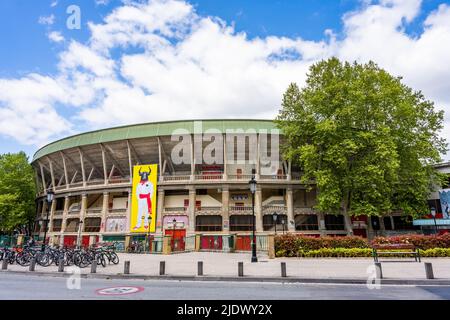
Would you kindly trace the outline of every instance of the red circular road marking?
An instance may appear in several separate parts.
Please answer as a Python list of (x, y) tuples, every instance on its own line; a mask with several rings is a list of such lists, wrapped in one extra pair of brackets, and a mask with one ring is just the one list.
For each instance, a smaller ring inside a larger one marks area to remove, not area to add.
[(117, 286), (115, 287), (110, 287), (98, 289), (95, 291), (97, 295), (111, 296), (122, 295), (134, 294), (140, 292), (141, 292), (145, 289), (143, 287), (129, 286)]

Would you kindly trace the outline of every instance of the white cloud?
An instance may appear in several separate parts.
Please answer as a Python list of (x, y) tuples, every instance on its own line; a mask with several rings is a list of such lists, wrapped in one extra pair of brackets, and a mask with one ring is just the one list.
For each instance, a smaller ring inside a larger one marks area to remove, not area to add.
[[(1, 124), (0, 134), (14, 136), (23, 129), (22, 111), (30, 113), (30, 117), (45, 114), (55, 119), (40, 125), (35, 120), (18, 139), (22, 143), (37, 143), (66, 134), (81, 123), (92, 128), (149, 121), (196, 118), (270, 118), (277, 114), (283, 93), (290, 82), (304, 83), (309, 65), (321, 59), (335, 55), (344, 60), (365, 62), (372, 59), (393, 74), (403, 76), (406, 83), (416, 89), (420, 89), (442, 109), (450, 111), (450, 6), (443, 4), (425, 18), (423, 33), (413, 38), (405, 33), (406, 25), (415, 20), (421, 12), (421, 0), (392, 0), (368, 1), (358, 9), (343, 16), (344, 29), (340, 35), (331, 30), (324, 30), (324, 38), (320, 41), (306, 41), (300, 38), (270, 36), (250, 39), (245, 33), (238, 33), (228, 23), (217, 18), (200, 16), (188, 2), (172, 0), (150, 0), (136, 2), (128, 1), (114, 10), (100, 23), (89, 23), (91, 37), (87, 43), (72, 42), (61, 52), (58, 64), (59, 73), (52, 77), (31, 75), (22, 79), (0, 79), (0, 114), (11, 120)], [(58, 114), (61, 105), (73, 107), (70, 117)], [(443, 135), (450, 139), (450, 129), (445, 129)], [(62, 40), (56, 32), (52, 40)], [(41, 90), (28, 90), (28, 86)]]
[(52, 7), (56, 7), (58, 5), (58, 1), (56, 0), (54, 1), (52, 1), (50, 5)]
[(48, 38), (52, 41), (57, 43), (62, 42), (65, 40), (65, 39), (60, 32), (56, 31), (55, 31), (48, 33)]
[(98, 5), (107, 5), (109, 4), (109, 0), (95, 0), (95, 4)]
[(55, 16), (52, 14), (48, 16), (40, 16), (38, 20), (39, 25), (40, 24), (47, 25), (53, 25), (55, 21)]

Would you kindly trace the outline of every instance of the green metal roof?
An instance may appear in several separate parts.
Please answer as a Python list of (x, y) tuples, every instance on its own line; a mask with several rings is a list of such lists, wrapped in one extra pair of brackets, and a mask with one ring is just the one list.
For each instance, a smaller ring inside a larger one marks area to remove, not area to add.
[(39, 149), (34, 155), (33, 162), (44, 156), (58, 151), (81, 146), (116, 141), (121, 140), (148, 137), (172, 135), (176, 129), (185, 129), (190, 133), (194, 133), (194, 122), (201, 122), (202, 126), (202, 132), (211, 129), (216, 129), (223, 133), (228, 129), (242, 129), (244, 130), (253, 129), (258, 132), (261, 130), (269, 130), (278, 128), (272, 120), (253, 120), (241, 119), (239, 120), (188, 120), (147, 123), (110, 128), (80, 134), (61, 139), (45, 146)]

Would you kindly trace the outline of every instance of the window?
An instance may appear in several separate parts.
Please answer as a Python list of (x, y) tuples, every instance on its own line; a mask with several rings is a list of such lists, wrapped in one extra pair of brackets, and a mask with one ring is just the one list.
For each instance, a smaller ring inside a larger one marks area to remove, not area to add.
[(64, 203), (65, 199), (63, 198), (59, 198), (55, 199), (56, 201), (56, 206), (55, 210), (57, 211), (61, 211), (64, 210)]
[(315, 215), (296, 215), (295, 218), (295, 229), (298, 230), (318, 230), (318, 217)]
[(328, 214), (326, 215), (325, 216), (325, 225), (327, 230), (345, 230), (345, 228), (344, 217), (341, 215), (334, 215)]
[(79, 219), (77, 218), (73, 218), (75, 219), (68, 219), (67, 221), (66, 230), (64, 231), (69, 232), (77, 232), (78, 230), (79, 223)]
[(385, 225), (385, 230), (393, 230), (392, 223), (390, 215), (389, 217), (383, 217), (384, 227)]
[(54, 232), (60, 232), (62, 227), (62, 219), (55, 219), (54, 221), (53, 219), (52, 230)]
[(418, 229), (418, 227), (414, 226), (412, 222), (412, 220), (413, 220), (411, 216), (393, 216), (395, 230), (411, 230)]
[(222, 217), (217, 215), (213, 215), (211, 216), (197, 216), (196, 219), (196, 231), (211, 232), (218, 231), (222, 231)]
[(86, 218), (84, 222), (84, 231), (87, 232), (100, 232), (101, 218)]
[(252, 231), (252, 227), (253, 215), (231, 215), (230, 218), (230, 231)]
[[(264, 215), (263, 218), (263, 229), (264, 231), (273, 230), (275, 229), (275, 223), (273, 220), (273, 215)], [(277, 226), (277, 230), (283, 231), (283, 221), (284, 223), (284, 228), (286, 228), (287, 224), (287, 215), (283, 215), (279, 214), (278, 216), (277, 214), (277, 223), (276, 221)]]

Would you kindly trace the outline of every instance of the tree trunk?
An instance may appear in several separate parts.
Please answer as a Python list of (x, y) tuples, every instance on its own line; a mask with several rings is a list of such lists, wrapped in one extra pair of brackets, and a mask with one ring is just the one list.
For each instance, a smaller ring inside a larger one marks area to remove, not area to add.
[(353, 235), (353, 231), (352, 226), (351, 219), (348, 213), (348, 208), (349, 200), (350, 196), (348, 194), (346, 197), (347, 199), (343, 201), (343, 212), (342, 212), (344, 219), (345, 228), (347, 232), (347, 235), (351, 236)]

